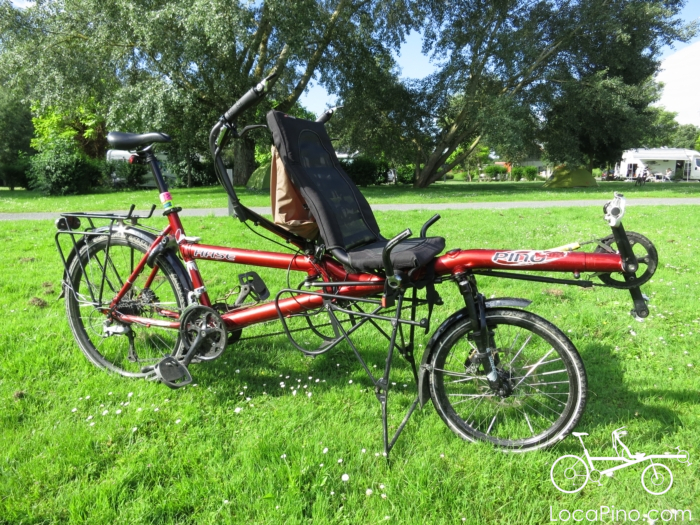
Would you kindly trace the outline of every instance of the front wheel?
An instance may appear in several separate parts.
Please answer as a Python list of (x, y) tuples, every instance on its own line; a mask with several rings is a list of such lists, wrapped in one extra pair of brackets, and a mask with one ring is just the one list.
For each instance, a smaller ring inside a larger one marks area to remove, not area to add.
[(476, 328), (468, 318), (458, 322), (446, 331), (436, 343), (430, 363), (430, 391), (434, 406), (449, 428), (464, 439), (471, 441), (479, 440), (489, 442), (501, 449), (517, 452), (523, 452), (551, 446), (566, 437), (579, 421), (585, 407), (587, 382), (583, 363), (574, 346), (564, 333), (548, 321), (531, 313), (513, 309), (502, 308), (486, 310), (486, 324), (491, 335), (489, 344), (502, 388), (494, 392), (487, 379), (485, 367), (490, 367), (489, 363), (479, 358), (476, 346), (472, 338)]
[(653, 495), (661, 495), (665, 493), (671, 488), (673, 481), (673, 476), (671, 471), (666, 465), (658, 463), (652, 463), (643, 470), (641, 477), (641, 481), (644, 489), (649, 493)]

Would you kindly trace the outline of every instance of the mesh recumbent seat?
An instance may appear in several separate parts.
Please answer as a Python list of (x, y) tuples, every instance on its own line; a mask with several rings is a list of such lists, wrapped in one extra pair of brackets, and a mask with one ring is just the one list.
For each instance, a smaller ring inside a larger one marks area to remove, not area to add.
[[(388, 241), (382, 236), (372, 211), (367, 201), (340, 165), (325, 129), (324, 124), (292, 117), (274, 110), (267, 113), (267, 122), (287, 174), (304, 199), (319, 227), (319, 233), (328, 250), (342, 263), (358, 271), (370, 271), (383, 269), (382, 252)], [(424, 266), (445, 248), (445, 240), (441, 236), (403, 240), (391, 253), (391, 261), (395, 269), (406, 271)]]

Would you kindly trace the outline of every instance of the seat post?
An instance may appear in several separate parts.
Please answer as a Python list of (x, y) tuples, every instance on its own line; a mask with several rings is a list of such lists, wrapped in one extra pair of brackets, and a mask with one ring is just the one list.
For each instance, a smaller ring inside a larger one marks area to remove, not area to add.
[(168, 188), (166, 183), (162, 175), (158, 161), (155, 155), (151, 150), (152, 146), (150, 146), (141, 153), (145, 153), (145, 161), (149, 164), (159, 190), (161, 194), (168, 192)]

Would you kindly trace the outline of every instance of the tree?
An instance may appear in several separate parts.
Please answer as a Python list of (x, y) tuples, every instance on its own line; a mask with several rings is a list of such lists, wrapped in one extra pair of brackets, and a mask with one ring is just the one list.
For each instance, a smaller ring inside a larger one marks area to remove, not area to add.
[(624, 150), (641, 146), (645, 134), (652, 124), (655, 114), (647, 108), (655, 97), (653, 86), (649, 83), (637, 85), (627, 84), (618, 77), (610, 78), (604, 71), (579, 81), (570, 81), (561, 86), (561, 92), (546, 112), (543, 127), (540, 133), (546, 157), (555, 163), (567, 162), (573, 165), (586, 165), (590, 171), (597, 166), (614, 165), (621, 157)]
[[(323, 78), (342, 75), (334, 59), (346, 49), (380, 49), (397, 44), (411, 21), (403, 15), (408, 9), (401, 0), (331, 0), (324, 2), (309, 0), (266, 0), (259, 2), (228, 0), (165, 0), (145, 1), (58, 0), (39, 3), (25, 10), (14, 9), (7, 1), (0, 4), (3, 55), (0, 64), (13, 75), (12, 81), (29, 87), (43, 107), (71, 107), (90, 98), (105, 105), (107, 123), (124, 129), (146, 131), (153, 127), (170, 132), (175, 140), (174, 154), (184, 156), (194, 152), (207, 153), (207, 132), (218, 116), (241, 95), (270, 72), (277, 72), (272, 96), (281, 111), (290, 111), (316, 73)], [(254, 140), (238, 141), (234, 175), (236, 184), (245, 183), (253, 168)], [(241, 117), (239, 125), (262, 121), (262, 112), (272, 107), (268, 100), (255, 112), (251, 111)]]
[(682, 125), (679, 125), (671, 140), (671, 147), (687, 149), (696, 149), (696, 144), (700, 136), (700, 127), (689, 124)]
[(3, 88), (0, 92), (0, 135), (2, 139), (0, 143), (0, 178), (12, 191), (17, 186), (26, 186), (26, 156), (31, 152), (30, 143), (33, 131), (32, 121), (29, 106), (21, 101), (20, 96)]
[(649, 110), (652, 115), (653, 120), (649, 126), (643, 130), (643, 135), (637, 145), (641, 145), (644, 147), (667, 147), (689, 149), (697, 149), (697, 139), (700, 138), (700, 128), (691, 124), (680, 125), (676, 120), (677, 113), (667, 111), (663, 108), (657, 107), (650, 107)]
[(431, 51), (435, 60), (441, 62), (441, 68), (424, 84), (431, 102), (428, 113), (436, 117), (439, 131), (432, 136), (432, 150), (415, 185), (425, 186), (438, 179), (449, 166), (444, 163), (461, 144), (466, 156), (492, 127), (491, 123), (507, 98), (530, 110), (530, 120), (540, 121), (547, 110), (565, 95), (559, 82), (580, 82), (586, 79), (595, 79), (597, 84), (609, 80), (626, 85), (638, 85), (650, 77), (658, 66), (657, 57), (661, 47), (678, 39), (688, 39), (695, 27), (686, 27), (676, 16), (683, 4), (676, 0), (652, 0), (647, 2), (598, 0), (535, 2), (516, 0), (460, 0), (451, 2), (426, 2), (421, 8), (426, 21), (424, 49)]

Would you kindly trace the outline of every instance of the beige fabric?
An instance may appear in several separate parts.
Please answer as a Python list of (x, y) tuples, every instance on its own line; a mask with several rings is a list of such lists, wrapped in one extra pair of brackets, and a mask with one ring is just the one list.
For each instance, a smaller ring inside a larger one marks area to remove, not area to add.
[(274, 223), (286, 229), (291, 232), (307, 239), (315, 239), (319, 231), (315, 219), (305, 207), (305, 201), (290, 181), (277, 150), (273, 144), (271, 152), (272, 156), (270, 182), (271, 205)]

